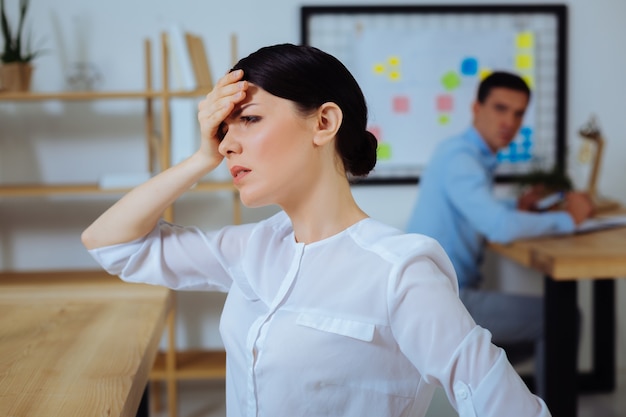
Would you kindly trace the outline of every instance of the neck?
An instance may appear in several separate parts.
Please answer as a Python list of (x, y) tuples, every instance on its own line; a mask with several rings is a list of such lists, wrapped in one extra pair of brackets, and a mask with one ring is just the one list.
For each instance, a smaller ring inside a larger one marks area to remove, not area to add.
[(283, 208), (291, 219), (296, 241), (307, 244), (322, 240), (332, 236), (342, 231), (368, 216), (357, 205), (352, 195), (348, 181), (344, 175), (339, 175), (331, 180), (321, 180), (315, 183), (312, 190), (308, 190), (306, 199), (293, 206)]

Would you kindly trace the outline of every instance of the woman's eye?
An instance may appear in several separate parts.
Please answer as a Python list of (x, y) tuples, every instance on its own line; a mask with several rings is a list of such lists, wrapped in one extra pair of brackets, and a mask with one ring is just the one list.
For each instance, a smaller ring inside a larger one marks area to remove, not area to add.
[(246, 124), (257, 122), (257, 121), (261, 119), (257, 116), (241, 116), (241, 120)]

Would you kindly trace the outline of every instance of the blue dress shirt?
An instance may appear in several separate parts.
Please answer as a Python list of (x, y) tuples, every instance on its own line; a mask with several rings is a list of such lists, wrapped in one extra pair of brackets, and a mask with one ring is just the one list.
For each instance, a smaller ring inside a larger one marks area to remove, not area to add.
[(418, 198), (407, 227), (408, 232), (421, 233), (437, 239), (449, 256), (456, 270), (460, 288), (476, 287), (480, 281), (480, 266), (483, 256), (485, 239), (493, 242), (506, 243), (521, 238), (552, 234), (572, 233), (575, 227), (572, 217), (565, 212), (536, 213), (517, 210), (514, 202), (497, 199), (493, 193), (494, 172), (497, 165), (496, 156), (489, 148), (475, 128), (471, 127), (463, 133), (444, 141), (437, 147), (420, 180)]

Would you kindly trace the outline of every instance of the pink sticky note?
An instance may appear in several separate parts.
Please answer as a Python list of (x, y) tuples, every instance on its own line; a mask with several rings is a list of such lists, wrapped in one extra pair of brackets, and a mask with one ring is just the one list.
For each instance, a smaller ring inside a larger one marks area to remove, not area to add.
[(367, 130), (371, 132), (376, 138), (379, 141), (377, 142), (381, 142), (382, 141), (381, 130), (380, 126), (374, 125), (373, 126), (369, 126)]
[(409, 110), (409, 98), (406, 96), (397, 96), (393, 98), (393, 111), (397, 113), (407, 113)]
[(438, 95), (436, 99), (436, 103), (437, 111), (442, 112), (448, 112), (452, 111), (453, 107), (453, 99), (452, 95), (446, 94), (440, 94), (442, 95)]

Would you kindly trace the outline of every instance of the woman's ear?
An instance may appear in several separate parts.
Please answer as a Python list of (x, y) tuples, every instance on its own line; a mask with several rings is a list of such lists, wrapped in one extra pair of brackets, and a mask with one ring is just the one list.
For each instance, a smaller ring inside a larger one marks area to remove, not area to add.
[(314, 140), (315, 145), (320, 146), (324, 145), (334, 139), (341, 125), (343, 118), (343, 114), (338, 105), (332, 102), (328, 102), (321, 105), (317, 111), (316, 120), (317, 125)]

